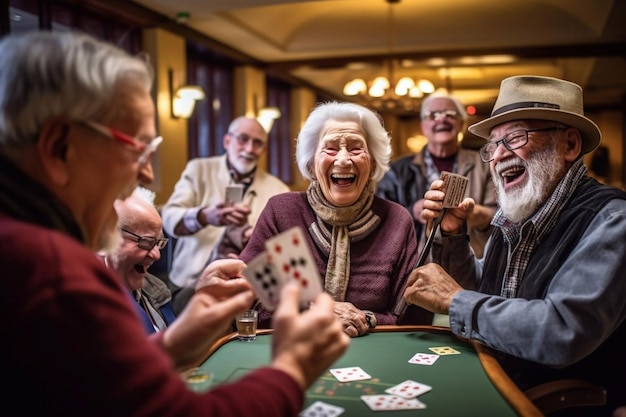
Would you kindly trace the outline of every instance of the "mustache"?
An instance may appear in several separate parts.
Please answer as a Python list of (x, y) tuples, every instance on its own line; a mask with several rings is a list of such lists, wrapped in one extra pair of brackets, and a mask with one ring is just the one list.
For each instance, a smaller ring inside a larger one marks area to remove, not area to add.
[(247, 159), (252, 159), (256, 160), (257, 158), (258, 157), (254, 154), (246, 151), (241, 151), (239, 154), (239, 156)]

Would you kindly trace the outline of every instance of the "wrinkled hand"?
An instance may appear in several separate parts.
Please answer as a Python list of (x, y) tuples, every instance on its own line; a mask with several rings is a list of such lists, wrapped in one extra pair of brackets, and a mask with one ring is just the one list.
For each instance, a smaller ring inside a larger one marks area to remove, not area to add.
[(448, 314), (451, 302), (455, 294), (463, 288), (449, 275), (445, 271), (440, 265), (434, 263), (430, 263), (411, 271), (404, 294), (404, 298), (408, 303), (413, 304), (435, 313), (440, 314)]
[[(442, 231), (452, 234), (457, 234), (461, 233), (465, 224), (467, 218), (474, 208), (475, 202), (470, 198), (466, 198), (459, 204), (458, 208), (449, 208), (446, 212), (440, 226)], [(431, 188), (424, 194), (424, 209), (421, 214), (429, 224), (428, 230), (433, 221), (440, 216), (443, 210), (443, 203), (445, 194), (442, 190), (444, 183), (442, 180), (436, 180), (431, 184)]]
[(343, 326), (344, 332), (351, 337), (357, 337), (366, 334), (369, 330), (369, 326), (364, 312), (356, 307), (351, 303), (347, 302), (334, 302), (334, 312), (340, 320)]
[[(219, 300), (229, 297), (239, 292), (241, 285), (247, 285), (249, 290), (251, 288), (241, 273), (246, 266), (244, 262), (238, 259), (220, 259), (210, 263), (204, 270), (198, 280), (196, 287), (196, 292), (203, 292), (212, 296)], [(244, 284), (236, 281), (244, 281)]]
[(228, 205), (224, 202), (222, 202), (203, 209), (201, 214), (204, 218), (206, 223), (216, 226), (232, 225), (240, 227), (246, 224), (251, 211), (250, 208), (243, 204)]
[(318, 295), (308, 310), (299, 314), (298, 307), (299, 286), (292, 281), (281, 290), (280, 302), (272, 317), (272, 325), (274, 329), (272, 341), (272, 366), (285, 372), (294, 378), (304, 391), (325, 372), (347, 349), (350, 339), (343, 331), (341, 324), (333, 312), (333, 300), (326, 292)]
[(229, 296), (221, 300), (203, 292), (197, 292), (190, 300), (182, 312), (170, 326), (164, 330), (163, 339), (163, 346), (173, 360), (175, 365), (179, 369), (183, 369), (200, 361), (214, 342), (220, 337), (224, 335), (234, 319), (235, 315), (249, 308), (253, 300), (254, 295), (246, 281), (241, 278), (222, 282), (229, 284)]

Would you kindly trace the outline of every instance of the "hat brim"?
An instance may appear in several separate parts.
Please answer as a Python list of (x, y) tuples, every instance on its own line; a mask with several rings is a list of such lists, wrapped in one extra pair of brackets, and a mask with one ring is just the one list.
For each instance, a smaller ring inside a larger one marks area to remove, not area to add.
[(594, 122), (587, 118), (578, 114), (557, 109), (541, 108), (530, 108), (526, 109), (517, 109), (502, 113), (469, 126), (468, 129), (471, 133), (488, 140), (492, 129), (496, 126), (510, 121), (519, 120), (548, 120), (562, 123), (580, 130), (582, 138), (582, 152), (585, 154), (591, 152), (597, 148), (601, 139), (601, 133), (599, 128)]

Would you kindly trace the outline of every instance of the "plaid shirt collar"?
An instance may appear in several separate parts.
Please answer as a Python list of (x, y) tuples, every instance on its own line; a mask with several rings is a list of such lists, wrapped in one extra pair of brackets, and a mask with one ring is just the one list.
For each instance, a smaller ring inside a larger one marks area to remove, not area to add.
[(548, 199), (531, 218), (520, 224), (510, 222), (499, 208), (492, 221), (493, 225), (500, 228), (508, 246), (507, 265), (501, 295), (508, 298), (515, 297), (518, 288), (530, 258), (538, 243), (552, 229), (564, 207), (573, 193), (579, 182), (587, 174), (587, 169), (580, 157), (565, 174)]

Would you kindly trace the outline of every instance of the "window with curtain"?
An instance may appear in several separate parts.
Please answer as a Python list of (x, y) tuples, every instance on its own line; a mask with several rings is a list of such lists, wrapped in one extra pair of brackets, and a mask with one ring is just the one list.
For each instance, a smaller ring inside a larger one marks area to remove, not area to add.
[(206, 99), (196, 103), (196, 109), (189, 121), (189, 158), (204, 157), (218, 155), (224, 152), (222, 138), (227, 132), (228, 126), (233, 118), (233, 102), (234, 64), (224, 59), (196, 44), (187, 42), (187, 76), (189, 84), (196, 84), (202, 87), (206, 95)]
[(290, 104), (291, 86), (287, 83), (267, 76), (266, 84), (267, 106), (276, 107), (281, 111), (281, 117), (275, 121), (269, 134), (267, 151), (268, 171), (279, 178), (287, 184), (293, 183), (293, 169), (295, 158), (295, 138), (291, 137), (290, 122)]
[(141, 53), (141, 28), (139, 22), (133, 22), (105, 12), (86, 7), (80, 4), (67, 4), (53, 3), (46, 0), (11, 0), (9, 10), (10, 22), (10, 33), (16, 33), (35, 30), (76, 30), (87, 33), (95, 37), (112, 43), (132, 54)]

